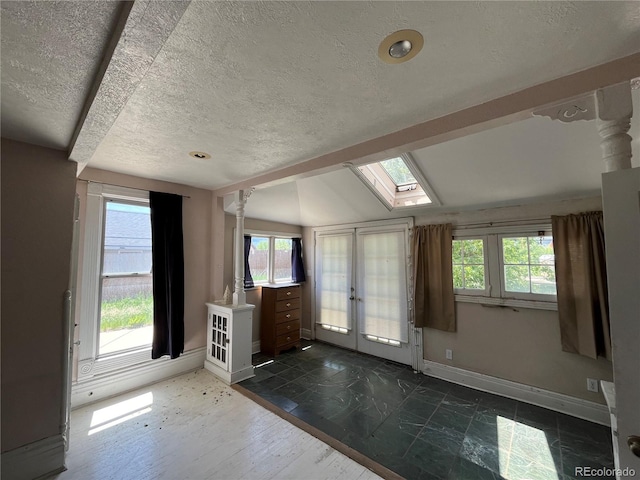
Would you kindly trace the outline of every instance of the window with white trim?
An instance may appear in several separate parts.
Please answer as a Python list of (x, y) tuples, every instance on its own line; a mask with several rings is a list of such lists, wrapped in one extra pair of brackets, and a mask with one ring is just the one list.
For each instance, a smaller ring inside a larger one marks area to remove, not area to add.
[(543, 295), (551, 297), (556, 295), (556, 286), (553, 243), (551, 235), (540, 234), (535, 236), (510, 236), (504, 235), (500, 237), (502, 277), (502, 297), (510, 296), (518, 298), (530, 298), (534, 296)]
[(105, 206), (102, 251), (102, 266), (100, 279), (99, 356), (108, 355), (150, 346), (153, 338), (153, 290), (151, 224), (149, 203), (106, 199)]
[(456, 292), (478, 295), (485, 293), (487, 284), (486, 277), (487, 270), (486, 266), (485, 243), (484, 238), (454, 239), (452, 246), (453, 279)]
[(82, 273), (82, 295), (80, 305), (78, 359), (78, 381), (82, 382), (93, 377), (151, 361), (150, 355), (152, 328), (149, 324), (152, 314), (151, 242), (148, 192), (90, 182), (87, 191)]
[(346, 164), (380, 201), (390, 211), (399, 208), (429, 205), (439, 205), (440, 203), (432, 189), (413, 158), (410, 154), (406, 153), (399, 156), (368, 164), (357, 166)]
[(249, 265), (254, 284), (255, 286), (261, 285), (283, 283), (287, 283), (292, 281), (292, 239), (295, 236), (287, 236), (286, 234), (245, 231), (245, 235), (251, 236), (251, 245), (248, 258)]
[(556, 310), (556, 287), (553, 242), (550, 225), (535, 225), (533, 226), (515, 226), (472, 229), (461, 229), (454, 231), (452, 254), (453, 278), (456, 300), (492, 304), (520, 306)]

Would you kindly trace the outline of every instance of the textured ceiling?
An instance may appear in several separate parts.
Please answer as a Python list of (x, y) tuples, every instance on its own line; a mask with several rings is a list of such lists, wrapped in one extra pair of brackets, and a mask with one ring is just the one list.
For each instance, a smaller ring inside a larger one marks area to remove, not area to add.
[[(528, 204), (542, 200), (562, 199), (598, 195), (604, 166), (601, 157), (600, 140), (595, 121), (580, 121), (566, 124), (543, 117), (536, 117), (426, 148), (411, 153), (442, 202), (442, 206), (419, 207), (389, 212), (348, 168), (294, 181), (282, 185), (256, 190), (250, 197), (244, 210), (248, 217), (309, 226), (332, 225), (410, 215), (426, 215), (430, 213), (496, 206)], [(634, 137), (632, 162), (634, 167), (640, 166), (640, 114), (632, 118), (631, 131)], [(640, 90), (633, 90), (634, 112), (640, 112)], [(229, 206), (228, 213), (234, 213), (233, 206)]]
[[(555, 78), (635, 52), (640, 44), (640, 9), (632, 2), (192, 2), (90, 161), (94, 167), (214, 189), (258, 174), (314, 157)], [(381, 62), (376, 55), (378, 44), (388, 33), (403, 28), (414, 28), (424, 33), (425, 47), (417, 57), (405, 64), (393, 66)], [(192, 149), (212, 153), (212, 160), (197, 160), (186, 156)]]
[[(393, 132), (637, 52), (640, 46), (640, 9), (637, 2), (307, 2), (208, 2), (163, 2), (136, 0), (128, 11), (119, 2), (2, 2), (2, 136), (70, 151), (72, 158), (106, 170), (215, 189)], [(413, 152), (446, 209), (524, 202), (533, 197), (566, 197), (593, 193), (599, 189), (601, 164), (594, 122), (565, 125), (542, 118), (534, 118)], [(387, 212), (350, 171), (338, 168), (334, 171), (255, 191), (247, 207), (247, 216), (305, 225), (352, 222), (429, 211)], [(408, 28), (419, 30), (425, 38), (424, 50), (408, 63), (390, 66), (377, 58), (378, 43), (391, 32)], [(631, 132), (638, 165), (638, 124), (635, 118)], [(187, 156), (193, 149), (211, 153), (210, 161)], [(97, 74), (104, 54), (109, 61), (104, 78)], [(91, 104), (83, 124), (81, 114), (88, 98)], [(634, 94), (635, 112), (640, 112), (637, 90)], [(116, 29), (118, 15), (127, 21)], [(70, 144), (79, 124), (77, 143)]]
[(119, 9), (118, 2), (52, 2), (1, 1), (1, 65), (2, 69), (1, 114), (2, 136), (39, 145), (60, 149), (68, 148), (82, 109), (99, 66)]

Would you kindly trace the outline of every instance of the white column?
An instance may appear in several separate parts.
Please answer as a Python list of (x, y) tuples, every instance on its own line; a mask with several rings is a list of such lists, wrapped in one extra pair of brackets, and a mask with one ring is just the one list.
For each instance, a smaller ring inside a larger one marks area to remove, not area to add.
[(626, 82), (596, 91), (597, 128), (601, 138), (602, 157), (605, 164), (605, 172), (631, 168), (631, 161), (632, 151), (631, 144), (632, 138), (628, 133), (633, 110), (630, 84)]
[(235, 286), (233, 296), (233, 305), (242, 305), (246, 304), (246, 293), (244, 289), (244, 212), (245, 198), (243, 190), (239, 190), (236, 194), (236, 221), (235, 254)]
[(619, 120), (606, 121), (598, 119), (597, 126), (599, 133), (602, 138), (600, 145), (602, 150), (602, 155), (605, 166), (605, 172), (609, 172), (618, 170), (631, 168), (631, 164), (632, 150), (631, 145), (632, 137), (627, 133), (630, 128), (630, 116)]
[(583, 120), (596, 120), (598, 131), (602, 139), (601, 146), (605, 172), (631, 168), (631, 157), (632, 153), (631, 144), (632, 138), (628, 134), (633, 111), (630, 82), (625, 82), (603, 88), (591, 93), (569, 99), (561, 103), (541, 108), (533, 113), (540, 116), (544, 116), (567, 123)]

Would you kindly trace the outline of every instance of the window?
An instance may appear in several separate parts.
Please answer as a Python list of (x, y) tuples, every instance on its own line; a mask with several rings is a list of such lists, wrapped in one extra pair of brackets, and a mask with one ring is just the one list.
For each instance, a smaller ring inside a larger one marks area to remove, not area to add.
[(251, 247), (249, 255), (249, 264), (254, 283), (254, 284), (269, 283), (269, 263), (270, 239), (266, 237), (251, 237)]
[(357, 166), (349, 165), (352, 170), (389, 210), (405, 207), (421, 205), (439, 204), (435, 195), (413, 159), (408, 153), (400, 156), (365, 165)]
[(553, 243), (549, 225), (535, 225), (524, 227), (511, 226), (455, 230), (452, 251), (453, 281), (457, 300), (502, 305), (520, 306), (556, 310), (556, 286)]
[(284, 283), (292, 281), (292, 238), (277, 234), (268, 234), (257, 232), (245, 231), (245, 234), (251, 236), (251, 245), (248, 257), (248, 261), (254, 285), (261, 285), (273, 283)]
[(100, 280), (100, 321), (98, 355), (102, 356), (139, 348), (150, 346), (153, 338), (153, 284), (152, 273), (150, 208), (147, 204), (109, 200), (105, 202), (103, 246), (102, 251), (102, 270)]
[(291, 260), (292, 246), (292, 242), (291, 238), (274, 238), (274, 280), (276, 283), (281, 282), (291, 281), (292, 275), (292, 264)]
[(540, 235), (536, 236), (501, 237), (501, 248), (503, 272), (503, 288), (505, 296), (509, 294), (525, 294), (556, 295), (556, 286), (552, 237), (547, 235)]
[(144, 191), (90, 182), (87, 189), (85, 228), (85, 241), (83, 247), (82, 280), (82, 298), (79, 311), (78, 382), (86, 381), (98, 375), (106, 374), (150, 361), (150, 347), (152, 339), (153, 298), (152, 292), (151, 237), (149, 194)]
[(454, 286), (455, 290), (463, 290), (467, 293), (480, 293), (484, 291), (486, 287), (485, 273), (486, 271), (485, 265), (484, 240), (480, 238), (472, 239), (454, 240), (452, 257)]

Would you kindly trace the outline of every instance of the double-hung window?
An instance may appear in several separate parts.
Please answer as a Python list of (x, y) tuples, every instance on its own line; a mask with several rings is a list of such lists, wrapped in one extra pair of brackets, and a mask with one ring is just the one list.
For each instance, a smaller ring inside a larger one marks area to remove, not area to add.
[(90, 182), (88, 186), (85, 220), (82, 274), (82, 293), (79, 311), (78, 381), (84, 381), (96, 375), (111, 372), (150, 360), (150, 349), (153, 332), (153, 311), (150, 214), (148, 192)]
[(108, 355), (150, 346), (153, 338), (153, 291), (151, 225), (149, 204), (142, 202), (128, 202), (112, 199), (107, 199), (104, 206), (104, 220), (101, 276), (100, 281), (100, 303), (99, 356)]
[(478, 229), (462, 229), (454, 232), (452, 252), (453, 282), (457, 300), (505, 305), (524, 306), (547, 309), (556, 309), (556, 291), (553, 240), (548, 224), (522, 227), (513, 226)]
[(251, 244), (248, 257), (249, 266), (254, 285), (260, 285), (292, 282), (292, 236), (288, 236), (284, 234), (245, 231), (245, 235), (251, 236)]

